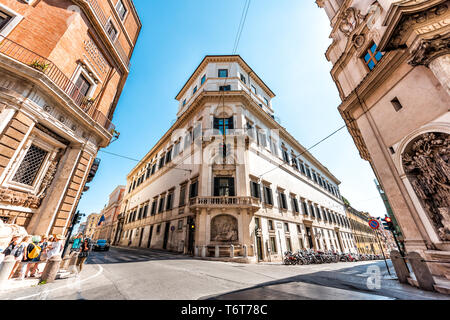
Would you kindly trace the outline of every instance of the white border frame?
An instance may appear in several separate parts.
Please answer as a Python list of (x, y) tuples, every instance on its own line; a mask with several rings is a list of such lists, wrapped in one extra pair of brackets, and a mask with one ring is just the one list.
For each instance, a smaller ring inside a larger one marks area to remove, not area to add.
[(7, 37), (11, 31), (15, 28), (24, 17), (6, 6), (0, 3), (0, 11), (4, 11), (4, 12), (9, 15), (13, 17), (12, 18), (0, 32), (0, 36)]

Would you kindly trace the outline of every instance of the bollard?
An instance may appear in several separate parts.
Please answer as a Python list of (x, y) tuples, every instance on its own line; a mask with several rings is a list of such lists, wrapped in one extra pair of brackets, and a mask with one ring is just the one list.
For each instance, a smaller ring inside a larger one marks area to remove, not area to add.
[(5, 257), (1, 265), (0, 266), (0, 289), (3, 284), (3, 283), (7, 281), (12, 270), (16, 262), (15, 258), (13, 255), (9, 255)]
[(199, 251), (198, 246), (195, 246), (194, 252), (194, 256), (198, 256), (199, 255), (198, 252)]
[(419, 253), (415, 252), (410, 252), (407, 256), (409, 262), (413, 270), (415, 276), (419, 285), (419, 288), (425, 290), (430, 291), (434, 291), (434, 287), (435, 283), (434, 279), (426, 263), (423, 258)]
[(202, 257), (206, 257), (206, 245), (203, 245), (202, 248), (202, 252), (201, 253)]
[(72, 273), (77, 273), (76, 264), (76, 263), (78, 259), (79, 252), (72, 252), (70, 256), (70, 258), (68, 268), (67, 270)]
[(247, 245), (245, 243), (243, 246), (243, 257), (246, 258), (248, 257)]
[(220, 249), (218, 245), (216, 245), (215, 248), (215, 257), (218, 258), (220, 257)]
[(61, 270), (67, 270), (67, 269), (69, 266), (70, 261), (71, 257), (72, 254), (66, 254), (62, 260), (60, 267)]
[(234, 247), (231, 243), (230, 248), (230, 258), (234, 258)]
[(59, 270), (59, 267), (62, 260), (60, 256), (59, 255), (55, 255), (48, 260), (40, 279), (40, 282), (45, 281), (48, 283), (54, 282), (54, 281)]
[(407, 279), (409, 275), (410, 275), (406, 265), (405, 261), (399, 252), (399, 251), (395, 250), (391, 250), (390, 255), (392, 263), (398, 279), (400, 283), (408, 283)]

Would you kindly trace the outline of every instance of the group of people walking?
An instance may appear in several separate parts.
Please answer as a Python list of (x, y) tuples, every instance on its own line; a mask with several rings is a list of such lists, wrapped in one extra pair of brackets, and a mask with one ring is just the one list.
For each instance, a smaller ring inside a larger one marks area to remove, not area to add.
[(42, 236), (32, 236), (28, 235), (23, 237), (13, 236), (6, 249), (2, 252), (4, 257), (3, 258), (10, 255), (13, 256), (16, 262), (10, 274), (8, 279), (13, 279), (18, 269), (19, 269), (18, 279), (22, 280), (29, 277), (40, 277), (39, 269), (39, 265), (48, 262), (46, 261), (55, 255), (61, 255), (64, 245), (64, 238), (62, 235)]
[[(7, 247), (0, 254), (1, 259), (0, 264), (2, 263), (6, 256), (13, 256), (16, 261), (8, 278), (9, 279), (16, 278), (20, 280), (27, 278), (38, 278), (42, 275), (39, 271), (39, 265), (45, 263), (51, 258), (56, 255), (62, 255), (64, 247), (64, 238), (62, 235), (40, 236), (32, 236), (28, 235), (23, 237), (17, 236), (13, 236)], [(79, 252), (76, 264), (80, 273), (87, 258), (91, 249), (91, 242), (89, 238), (83, 238), (80, 233), (75, 239), (71, 248), (71, 252)]]

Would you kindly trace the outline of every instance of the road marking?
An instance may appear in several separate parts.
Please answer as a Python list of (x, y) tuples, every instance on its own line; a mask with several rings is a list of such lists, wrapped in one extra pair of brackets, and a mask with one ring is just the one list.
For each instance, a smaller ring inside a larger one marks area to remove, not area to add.
[[(99, 267), (99, 269), (96, 274), (85, 279), (79, 281), (79, 285), (80, 284), (87, 281), (92, 279), (98, 276), (103, 272), (103, 268), (100, 265), (96, 264), (97, 267)], [(70, 283), (69, 283), (65, 285), (64, 286), (52, 289), (46, 290), (44, 289), (45, 294), (47, 295), (51, 292), (55, 292), (54, 291), (66, 288), (71, 288), (69, 287), (74, 285)], [(13, 300), (24, 300), (33, 297), (42, 295), (42, 291), (38, 293), (27, 296), (16, 298)]]

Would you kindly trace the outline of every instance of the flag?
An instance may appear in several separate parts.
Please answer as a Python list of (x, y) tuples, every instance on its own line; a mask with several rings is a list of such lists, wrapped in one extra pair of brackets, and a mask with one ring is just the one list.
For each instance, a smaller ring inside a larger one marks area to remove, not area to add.
[(99, 227), (104, 220), (105, 222), (105, 217), (103, 214), (99, 221), (98, 225)]

